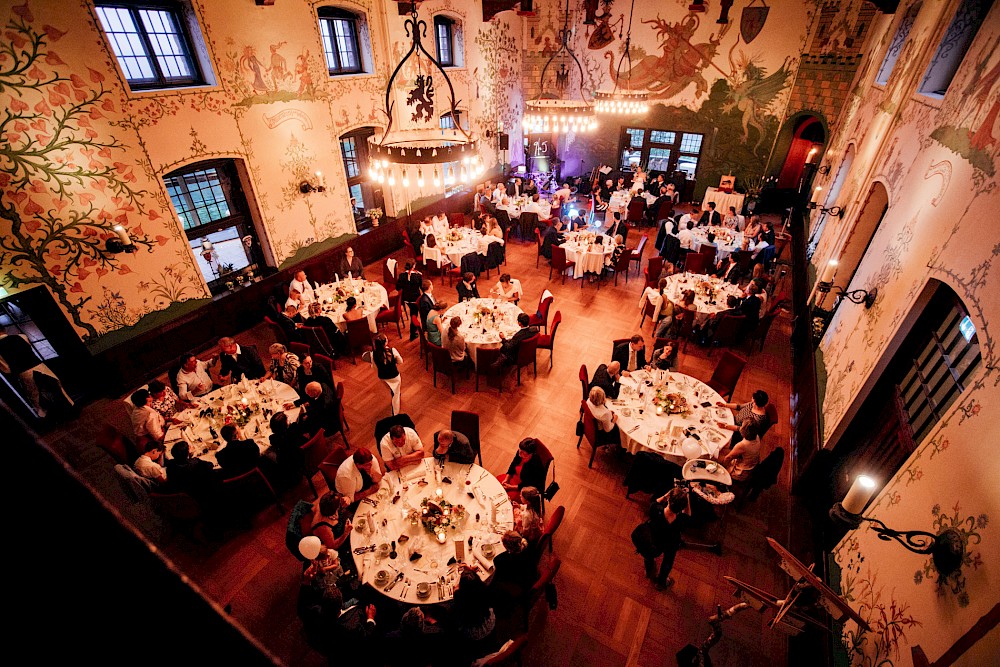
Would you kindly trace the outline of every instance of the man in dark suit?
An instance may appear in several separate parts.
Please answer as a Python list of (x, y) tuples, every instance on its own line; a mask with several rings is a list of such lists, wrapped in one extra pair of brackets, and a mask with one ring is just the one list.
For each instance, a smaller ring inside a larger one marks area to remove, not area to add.
[(298, 312), (297, 308), (293, 305), (287, 305), (283, 312), (277, 314), (277, 322), (284, 332), (289, 341), (294, 341), (299, 339), (299, 335), (296, 326), (302, 322), (302, 317)]
[(433, 288), (431, 281), (424, 279), (421, 284), (421, 295), (417, 303), (417, 307), (422, 328), (426, 331), (426, 325), (428, 314), (434, 307), (436, 302), (432, 294)]
[(480, 297), (475, 275), (471, 272), (465, 272), (462, 277), (462, 281), (457, 285), (458, 300), (461, 302)]
[(225, 477), (230, 478), (247, 472), (257, 467), (260, 458), (260, 449), (254, 440), (245, 438), (243, 434), (235, 424), (227, 424), (219, 431), (227, 445), (216, 453), (216, 457)]
[(715, 202), (708, 202), (708, 210), (704, 210), (698, 222), (698, 226), (721, 226), (722, 222), (720, 213), (716, 210), (716, 206)]
[(734, 252), (727, 259), (719, 263), (719, 267), (715, 275), (721, 279), (732, 284), (738, 283), (742, 273), (740, 269)]
[(373, 648), (370, 643), (380, 634), (376, 622), (376, 609), (374, 605), (355, 604), (344, 611), (344, 603), (342, 591), (335, 586), (323, 586), (321, 590), (310, 584), (304, 584), (300, 594), (299, 608), (303, 624), (312, 644), (322, 653), (331, 656), (340, 654), (347, 646), (365, 653)]
[(182, 440), (174, 444), (171, 448), (171, 459), (166, 462), (167, 482), (171, 492), (184, 492), (201, 499), (211, 495), (218, 490), (221, 479), (210, 462), (191, 456), (190, 446), (187, 442)]
[(313, 435), (323, 428), (327, 436), (341, 431), (340, 408), (339, 400), (335, 389), (318, 381), (312, 381), (307, 384), (304, 391), (304, 396), (297, 400), (295, 405), (305, 405), (305, 414), (302, 420), (304, 432)]
[(646, 210), (645, 215), (649, 224), (654, 225), (658, 222), (659, 213), (662, 204), (666, 203), (671, 201), (671, 197), (668, 196), (666, 187), (660, 187), (657, 198)]
[(519, 348), (521, 343), (525, 340), (530, 338), (538, 333), (538, 328), (530, 325), (530, 318), (528, 314), (524, 313), (519, 313), (517, 320), (518, 324), (521, 328), (510, 338), (506, 338), (502, 332), (500, 333), (501, 343), (501, 353), (497, 363), (511, 366), (516, 363)]
[(564, 237), (561, 231), (562, 227), (562, 223), (560, 219), (554, 218), (552, 224), (547, 228), (542, 237), (541, 254), (545, 257), (551, 260), (552, 254), (552, 249), (553, 245), (561, 245), (564, 241)]
[(618, 362), (614, 361), (610, 364), (603, 364), (599, 365), (588, 388), (591, 389), (596, 386), (601, 387), (609, 399), (617, 399), (619, 395), (621, 383), (621, 367)]
[(516, 197), (524, 194), (523, 184), (521, 178), (513, 178), (507, 187), (506, 192), (510, 197)]
[(626, 376), (629, 372), (641, 369), (646, 365), (646, 361), (644, 347), (644, 339), (640, 334), (633, 335), (628, 343), (622, 343), (614, 348), (612, 356), (612, 360), (619, 363), (621, 368)]
[(751, 283), (748, 288), (748, 294), (739, 304), (734, 313), (736, 315), (742, 315), (746, 317), (743, 334), (747, 332), (757, 325), (759, 319), (762, 302), (758, 295), (760, 290), (757, 284)]
[(626, 243), (629, 230), (627, 223), (622, 219), (620, 213), (614, 213), (613, 220), (606, 233), (609, 236), (613, 239), (616, 235), (622, 235), (622, 244)]
[(412, 315), (417, 312), (417, 308), (416, 304), (420, 297), (420, 287), (423, 281), (422, 274), (414, 269), (413, 261), (406, 261), (404, 272), (400, 273), (396, 281), (396, 288), (400, 293), (403, 302), (406, 306), (407, 310), (411, 317), (410, 340), (416, 339), (417, 335), (412, 323)]
[(220, 372), (220, 378), (235, 383), (245, 378), (253, 380), (262, 377), (266, 372), (256, 347), (252, 345), (244, 347), (237, 344), (232, 337), (223, 337), (219, 341), (221, 367)]

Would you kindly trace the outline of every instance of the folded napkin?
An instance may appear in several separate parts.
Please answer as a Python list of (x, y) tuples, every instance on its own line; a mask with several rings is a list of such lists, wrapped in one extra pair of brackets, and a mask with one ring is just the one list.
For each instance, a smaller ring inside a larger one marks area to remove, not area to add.
[(481, 551), (481, 547), (477, 545), (472, 552), (475, 559), (486, 573), (492, 573), (495, 568), (492, 562), (483, 555)]
[(409, 471), (404, 471), (403, 479), (408, 482), (424, 477), (426, 474), (426, 470), (423, 466), (417, 465), (410, 467)]

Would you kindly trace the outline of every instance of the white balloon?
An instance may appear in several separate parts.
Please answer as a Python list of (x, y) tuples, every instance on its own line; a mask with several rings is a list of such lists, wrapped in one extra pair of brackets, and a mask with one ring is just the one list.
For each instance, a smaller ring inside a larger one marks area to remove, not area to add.
[(322, 545), (321, 540), (315, 536), (308, 536), (301, 539), (298, 546), (300, 554), (305, 558), (309, 560), (315, 559), (320, 553)]
[(687, 459), (694, 459), (701, 455), (702, 451), (700, 446), (694, 438), (689, 437), (684, 439), (682, 446), (682, 452)]

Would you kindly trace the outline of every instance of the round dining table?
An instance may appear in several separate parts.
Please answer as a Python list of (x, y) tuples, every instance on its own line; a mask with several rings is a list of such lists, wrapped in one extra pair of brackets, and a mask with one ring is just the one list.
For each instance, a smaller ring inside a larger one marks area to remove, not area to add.
[(465, 340), (467, 351), (473, 363), (477, 364), (477, 353), (480, 348), (499, 349), (501, 345), (500, 333), (509, 338), (520, 329), (516, 319), (523, 311), (516, 305), (501, 299), (479, 298), (459, 303), (448, 309), (442, 317), (442, 322), (446, 324), (452, 317), (459, 316), (462, 321), (459, 331)]
[[(460, 575), (458, 563), (467, 563), (486, 582), (493, 574), (493, 558), (504, 551), (500, 536), (514, 526), (513, 507), (500, 481), (488, 471), (476, 464), (438, 463), (434, 458), (425, 458), (422, 462), (385, 474), (378, 492), (360, 502), (353, 518), (350, 543), (360, 580), (389, 598), (409, 604), (433, 604), (451, 600)], [(426, 526), (435, 518), (446, 518), (445, 525), (432, 530)], [(419, 595), (421, 584), (427, 584), (428, 594)]]
[(316, 297), (322, 305), (323, 314), (330, 318), (342, 330), (346, 332), (346, 323), (343, 318), (346, 310), (346, 298), (353, 296), (357, 301), (357, 307), (361, 308), (369, 323), (369, 327), (372, 333), (377, 333), (376, 316), (383, 307), (389, 308), (388, 294), (385, 288), (379, 283), (357, 279), (342, 279), (336, 282), (320, 285), (315, 288)]
[[(731, 433), (718, 427), (718, 423), (736, 424), (731, 410), (715, 405), (723, 399), (718, 393), (696, 378), (677, 372), (639, 370), (622, 379), (619, 398), (608, 402), (609, 409), (617, 415), (622, 447), (633, 454), (643, 451), (654, 452), (682, 467), (688, 459), (682, 451), (682, 443), (689, 434), (695, 435), (700, 449), (699, 455), (716, 459), (721, 449), (730, 441)], [(671, 414), (671, 408), (656, 405), (658, 395), (673, 398), (676, 412)]]
[(715, 233), (716, 257), (716, 262), (726, 259), (731, 254), (742, 249), (743, 237), (742, 232), (724, 227), (709, 226), (707, 227), (697, 227), (691, 230), (692, 234), (692, 252), (699, 252), (703, 244), (707, 242), (707, 233)]
[(603, 235), (603, 244), (598, 244), (591, 242), (596, 233), (588, 231), (568, 232), (564, 235), (565, 241), (561, 246), (566, 252), (567, 260), (575, 262), (573, 276), (575, 280), (581, 278), (588, 273), (600, 274), (604, 267), (610, 266), (611, 258), (615, 248), (614, 240), (607, 235)]
[[(170, 459), (170, 449), (174, 443), (183, 440), (190, 444), (192, 455), (208, 461), (219, 468), (216, 453), (224, 444), (220, 434), (227, 418), (239, 425), (245, 437), (254, 440), (263, 454), (270, 446), (270, 416), (275, 413), (285, 411), (291, 424), (298, 418), (301, 408), (283, 409), (284, 404), (295, 402), (300, 396), (290, 385), (272, 379), (259, 382), (245, 379), (239, 382), (218, 388), (196, 399), (196, 407), (181, 411), (173, 415), (182, 423), (170, 424), (165, 436), (166, 454)], [(217, 435), (212, 436), (213, 429)]]
[[(672, 275), (666, 278), (667, 282), (665, 293), (667, 298), (677, 307), (681, 307), (683, 300), (683, 293), (688, 290), (695, 290), (694, 304), (696, 311), (695, 320), (699, 325), (703, 325), (713, 316), (728, 309), (726, 302), (729, 294), (739, 298), (742, 294), (739, 287), (715, 277), (684, 272)], [(705, 287), (706, 283), (712, 290), (711, 296)]]

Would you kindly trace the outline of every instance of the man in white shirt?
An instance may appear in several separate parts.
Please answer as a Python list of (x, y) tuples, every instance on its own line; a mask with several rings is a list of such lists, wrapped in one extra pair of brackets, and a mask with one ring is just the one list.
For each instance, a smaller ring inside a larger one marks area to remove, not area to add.
[(139, 389), (130, 396), (133, 407), (130, 416), (137, 441), (141, 444), (153, 442), (162, 443), (165, 437), (165, 419), (161, 414), (149, 406), (149, 392), (145, 389)]
[(695, 225), (694, 221), (689, 219), (686, 224), (678, 233), (677, 236), (681, 248), (690, 250), (693, 249), (694, 236), (692, 231)]
[(559, 189), (555, 191), (554, 196), (560, 198), (563, 202), (568, 201), (571, 195), (571, 191), (568, 183), (563, 183)]
[(289, 288), (289, 294), (293, 291), (298, 291), (304, 301), (309, 302), (315, 300), (314, 290), (307, 278), (304, 271), (300, 270), (294, 274), (294, 278), (291, 282)]
[(393, 426), (381, 440), (380, 449), (382, 456), (388, 470), (398, 470), (404, 467), (419, 463), (425, 456), (424, 447), (422, 442), (415, 430), (397, 424)]
[(360, 447), (354, 454), (343, 462), (338, 469), (335, 481), (335, 489), (345, 497), (350, 505), (360, 500), (373, 494), (379, 489), (383, 474), (379, 463), (368, 449)]
[(492, 201), (496, 204), (500, 202), (505, 194), (506, 189), (502, 183), (498, 183), (492, 194)]
[(176, 380), (178, 387), (178, 396), (185, 401), (192, 402), (198, 397), (208, 393), (213, 390), (213, 381), (208, 369), (215, 364), (216, 359), (205, 361), (197, 359), (194, 355), (189, 353), (182, 357), (182, 365), (176, 376)]
[(687, 222), (692, 222), (696, 223), (700, 215), (700, 210), (698, 206), (694, 206), (689, 213), (683, 215), (679, 221), (679, 229), (683, 229), (687, 227)]
[(134, 470), (141, 476), (159, 483), (166, 482), (167, 476), (166, 471), (160, 463), (163, 460), (164, 450), (163, 446), (160, 442), (150, 443), (146, 451), (135, 462), (133, 466)]
[(539, 195), (535, 194), (526, 206), (524, 207), (523, 212), (530, 213), (537, 213), (539, 220), (546, 220), (550, 218), (549, 207), (547, 203), (543, 206)]
[(290, 289), (288, 297), (284, 305), (287, 309), (290, 305), (295, 308), (297, 312), (301, 311), (304, 305), (301, 293), (294, 289)]

